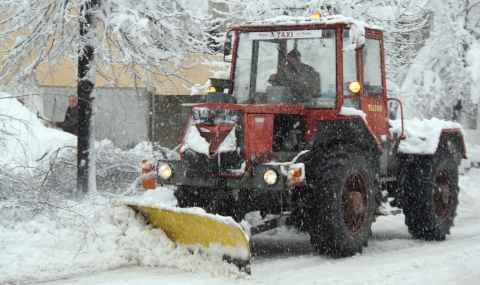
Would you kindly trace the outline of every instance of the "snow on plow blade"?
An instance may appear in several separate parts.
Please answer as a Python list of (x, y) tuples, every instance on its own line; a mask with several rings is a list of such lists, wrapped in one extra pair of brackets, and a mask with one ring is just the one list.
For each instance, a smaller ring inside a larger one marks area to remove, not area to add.
[(220, 256), (226, 261), (234, 264), (242, 270), (250, 274), (250, 263), (251, 265), (250, 250), (247, 238), (243, 230), (232, 218), (209, 214), (202, 211), (196, 211), (192, 209), (173, 208), (167, 209), (153, 207), (128, 204), (132, 208), (143, 215), (147, 220), (151, 224), (156, 228), (162, 229), (168, 237), (173, 241), (187, 246), (193, 249), (200, 246), (202, 251), (210, 255)]

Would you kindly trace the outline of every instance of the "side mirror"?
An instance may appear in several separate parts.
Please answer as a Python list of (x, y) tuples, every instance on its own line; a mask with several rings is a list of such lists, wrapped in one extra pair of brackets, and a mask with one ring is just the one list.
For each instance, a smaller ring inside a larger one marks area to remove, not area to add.
[(347, 51), (361, 50), (364, 48), (365, 44), (365, 30), (362, 24), (356, 24), (352, 23), (351, 25), (350, 23), (350, 28), (349, 35), (350, 45), (343, 49), (344, 52)]
[(215, 92), (224, 92), (224, 90), (230, 88), (231, 81), (229, 79), (215, 78), (210, 78), (210, 87), (214, 87), (215, 89), (214, 93)]
[(224, 61), (227, 62), (231, 62), (232, 60), (232, 48), (233, 36), (233, 32), (231, 29), (226, 35), (224, 46)]

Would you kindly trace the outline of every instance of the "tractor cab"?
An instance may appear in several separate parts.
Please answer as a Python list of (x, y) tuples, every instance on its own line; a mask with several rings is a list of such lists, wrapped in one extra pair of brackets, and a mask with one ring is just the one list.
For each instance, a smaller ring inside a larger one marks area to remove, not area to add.
[(230, 79), (221, 80), (213, 79), (212, 84), (218, 91), (228, 93), (231, 98), (230, 103), (254, 105), (302, 105), (306, 110), (303, 122), (307, 123), (303, 128), (305, 134), (304, 139), (310, 140), (309, 134), (314, 134), (314, 129), (308, 130), (309, 126), (314, 127), (313, 122), (326, 115), (339, 116), (343, 107), (354, 108), (362, 111), (367, 115), (365, 119), (373, 134), (377, 136), (388, 135), (386, 82), (384, 68), (383, 39), (382, 30), (369, 28), (349, 18), (337, 19), (317, 19), (312, 17), (310, 22), (286, 23), (279, 22), (273, 23), (253, 22), (249, 25), (235, 27), (228, 33), (225, 48), (225, 59), (232, 62)]

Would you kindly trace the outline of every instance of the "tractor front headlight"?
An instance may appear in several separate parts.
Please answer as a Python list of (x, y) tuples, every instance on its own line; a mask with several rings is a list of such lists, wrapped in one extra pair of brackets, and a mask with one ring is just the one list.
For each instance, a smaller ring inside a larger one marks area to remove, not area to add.
[(158, 172), (159, 176), (164, 180), (171, 178), (173, 171), (172, 167), (168, 164), (164, 164), (160, 166)]
[(264, 180), (267, 185), (274, 185), (277, 181), (278, 179), (278, 175), (276, 171), (272, 169), (269, 169), (264, 172), (263, 177)]

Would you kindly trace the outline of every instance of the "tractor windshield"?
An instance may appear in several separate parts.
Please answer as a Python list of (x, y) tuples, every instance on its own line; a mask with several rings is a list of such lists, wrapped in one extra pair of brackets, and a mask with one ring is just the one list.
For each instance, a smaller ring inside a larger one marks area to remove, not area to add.
[(336, 38), (334, 29), (320, 29), (316, 30), (290, 30), (280, 31), (246, 32), (239, 33), (235, 65), (233, 94), (237, 99), (239, 103), (260, 104), (268, 103), (273, 104), (304, 104), (309, 108), (332, 109), (336, 108)]

